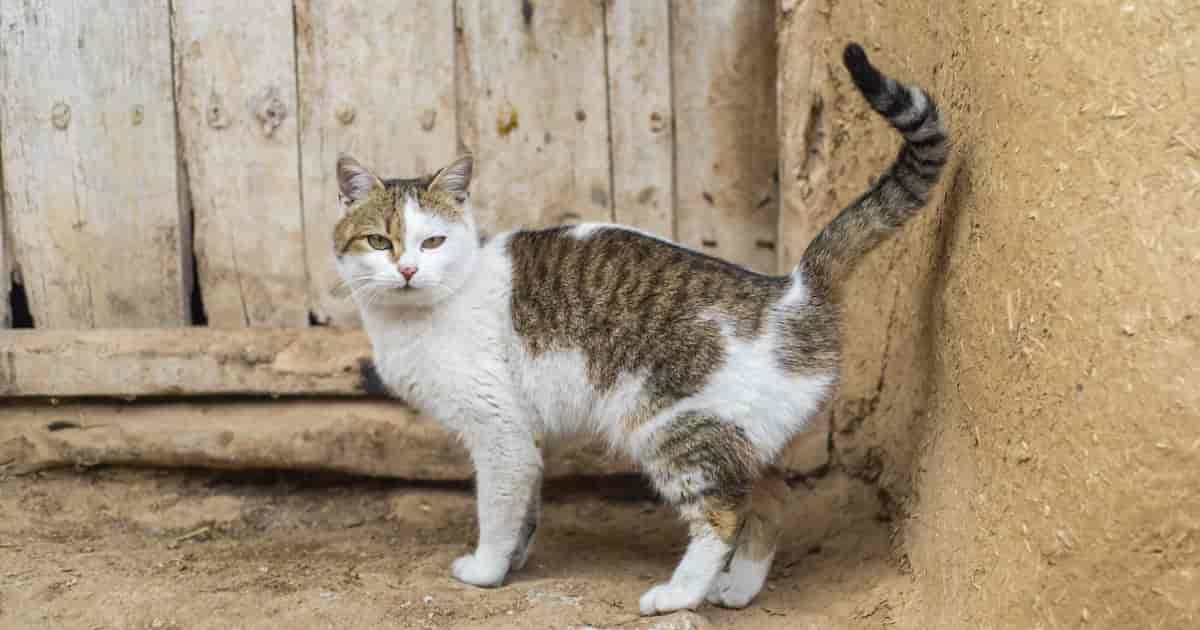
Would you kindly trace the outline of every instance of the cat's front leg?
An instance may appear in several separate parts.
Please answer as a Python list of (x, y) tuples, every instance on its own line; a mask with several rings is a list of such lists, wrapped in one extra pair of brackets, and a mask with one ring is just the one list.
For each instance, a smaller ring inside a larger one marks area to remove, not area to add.
[(517, 547), (513, 555), (510, 570), (520, 571), (524, 567), (532, 550), (540, 518), (541, 502), (541, 486), (542, 480), (540, 474), (526, 511), (518, 541)]
[(453, 575), (461, 581), (481, 587), (500, 586), (509, 570), (523, 567), (536, 528), (542, 476), (542, 458), (533, 436), (521, 428), (509, 425), (483, 435), (474, 435), (467, 443), (476, 471), (476, 489), (479, 526), (479, 541), (474, 553), (458, 558), (452, 566)]

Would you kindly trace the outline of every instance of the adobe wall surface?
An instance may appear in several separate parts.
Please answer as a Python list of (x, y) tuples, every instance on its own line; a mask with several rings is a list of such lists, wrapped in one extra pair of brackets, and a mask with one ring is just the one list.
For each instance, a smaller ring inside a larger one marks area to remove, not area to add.
[[(839, 64), (844, 43), (860, 40), (882, 70), (928, 87), (940, 101), (956, 139), (956, 151), (936, 203), (862, 265), (847, 290), (847, 375), (833, 413), (834, 465), (875, 484), (895, 512), (896, 558), (913, 575), (913, 591), (892, 615), (902, 628), (1194, 627), (1200, 614), (1200, 348), (1200, 85), (1200, 6), (1185, 2), (839, 2), (817, 4), (785, 1), (781, 18), (781, 90), (794, 95), (793, 125), (782, 102), (784, 211), (814, 217), (792, 235), (796, 243), (861, 190), (891, 159), (899, 142), (864, 106)], [(830, 198), (806, 193), (813, 177), (831, 181)], [(813, 60), (810, 37), (818, 37), (824, 58)]]

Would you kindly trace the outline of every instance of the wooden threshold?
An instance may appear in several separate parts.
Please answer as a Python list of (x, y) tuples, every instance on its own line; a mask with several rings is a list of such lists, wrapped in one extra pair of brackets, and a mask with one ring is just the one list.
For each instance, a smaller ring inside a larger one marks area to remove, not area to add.
[[(414, 480), (465, 480), (474, 475), (464, 447), (441, 426), (396, 400), (294, 399), (253, 401), (183, 400), (123, 402), (69, 401), (56, 404), (15, 399), (0, 402), (0, 478), (7, 473), (21, 474), (57, 467), (85, 468), (108, 465), (258, 470), (265, 469), (322, 471)], [(624, 456), (611, 452), (599, 438), (581, 436), (551, 440), (542, 444), (546, 477), (599, 476), (634, 473), (638, 468)], [(790, 474), (812, 474), (828, 465), (826, 420), (817, 422), (780, 455), (777, 465)]]
[[(290, 399), (271, 401), (69, 402), (54, 405), (13, 399), (0, 404), (0, 473), (26, 473), (63, 466), (84, 468), (105, 465), (325, 471), (393, 478), (429, 480), (465, 480), (474, 474), (465, 450), (450, 433), (398, 401), (382, 400)], [(595, 439), (581, 438), (545, 443), (545, 476), (552, 477), (630, 473), (634, 468)]]
[(291, 329), (221, 329), (196, 327), (159, 329), (54, 330), (12, 330), (0, 332), (0, 397), (106, 397), (240, 395), (292, 396), (359, 396), (365, 393), (360, 385), (360, 360), (370, 356), (369, 342), (362, 331), (318, 327)]

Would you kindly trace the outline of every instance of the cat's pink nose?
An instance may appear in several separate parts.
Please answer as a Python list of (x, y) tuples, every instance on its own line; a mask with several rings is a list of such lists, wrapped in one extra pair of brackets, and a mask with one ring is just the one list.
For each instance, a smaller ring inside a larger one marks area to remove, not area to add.
[(416, 266), (402, 266), (397, 270), (404, 276), (407, 281), (410, 281), (412, 277), (417, 273), (418, 269)]

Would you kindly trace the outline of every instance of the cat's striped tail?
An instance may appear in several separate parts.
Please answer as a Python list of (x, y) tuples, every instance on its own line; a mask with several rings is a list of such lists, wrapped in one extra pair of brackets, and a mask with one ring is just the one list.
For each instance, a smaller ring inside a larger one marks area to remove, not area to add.
[(905, 141), (895, 161), (870, 189), (838, 214), (809, 244), (797, 269), (818, 292), (830, 292), (865, 254), (904, 224), (915, 211), (924, 205), (946, 162), (949, 151), (949, 138), (934, 100), (921, 88), (900, 83), (883, 75), (870, 62), (861, 46), (851, 42), (844, 51), (844, 63), (857, 87), (875, 111), (882, 115), (903, 137)]

